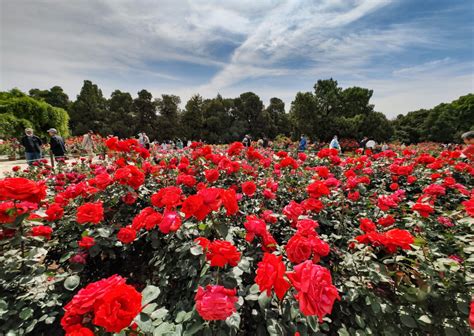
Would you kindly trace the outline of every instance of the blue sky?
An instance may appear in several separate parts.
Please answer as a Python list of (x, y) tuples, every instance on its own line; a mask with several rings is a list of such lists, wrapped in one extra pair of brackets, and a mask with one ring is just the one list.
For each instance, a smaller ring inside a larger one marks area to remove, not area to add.
[(16, 87), (26, 91), (33, 87), (46, 88), (60, 84), (73, 99), (77, 95), (84, 79), (89, 79), (98, 84), (107, 97), (115, 88), (135, 94), (144, 87), (155, 95), (170, 93), (180, 95), (184, 103), (194, 93), (213, 98), (218, 92), (226, 97), (234, 97), (246, 91), (256, 92), (266, 104), (274, 96), (282, 98), (289, 107), (297, 91), (311, 91), (316, 80), (333, 77), (344, 87), (359, 86), (373, 89), (375, 108), (390, 117), (413, 110), (431, 107), (474, 91), (474, 0), (297, 0), (289, 1), (265, 0), (207, 0), (182, 1), (176, 0), (93, 0), (87, 1), (5, 0), (0, 2), (1, 54), (0, 89), (7, 90)]

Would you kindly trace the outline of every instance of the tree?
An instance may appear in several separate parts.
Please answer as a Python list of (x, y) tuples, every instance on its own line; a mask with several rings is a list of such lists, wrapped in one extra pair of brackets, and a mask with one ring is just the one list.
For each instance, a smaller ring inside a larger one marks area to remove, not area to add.
[(291, 125), (289, 115), (285, 111), (285, 103), (280, 99), (275, 97), (270, 99), (270, 103), (265, 111), (268, 115), (270, 121), (267, 132), (267, 137), (274, 139), (277, 135), (281, 134), (286, 136), (290, 135), (291, 129)]
[(163, 140), (170, 140), (174, 139), (178, 136), (180, 132), (179, 125), (178, 106), (181, 102), (179, 96), (163, 94), (161, 98), (156, 99), (156, 105), (158, 109), (159, 113), (158, 121), (159, 129), (159, 133), (158, 137)]
[(118, 136), (121, 138), (133, 137), (135, 131), (133, 109), (133, 99), (129, 92), (123, 92), (119, 90), (115, 90), (111, 95), (111, 98), (107, 101), (108, 119), (108, 125), (110, 128), (110, 133)]
[(203, 103), (203, 138), (201, 139), (211, 143), (224, 143), (234, 141), (241, 138), (242, 129), (245, 125), (239, 125), (237, 118), (233, 99), (224, 99), (221, 95), (217, 95), (217, 97), (212, 99), (206, 99)]
[(198, 94), (191, 97), (186, 104), (185, 109), (181, 117), (181, 123), (183, 131), (183, 137), (187, 139), (202, 139), (203, 135), (203, 126), (204, 122), (203, 109), (203, 98)]
[(48, 90), (30, 89), (29, 94), (30, 96), (38, 100), (43, 100), (49, 104), (53, 106), (68, 110), (70, 106), (69, 96), (66, 94), (60, 86), (54, 86)]
[(236, 109), (236, 117), (241, 123), (243, 127), (242, 131), (240, 135), (242, 138), (246, 133), (250, 134), (253, 138), (262, 137), (266, 130), (266, 124), (268, 121), (263, 114), (264, 105), (259, 96), (252, 92), (247, 92), (242, 94), (234, 100), (234, 104)]
[(110, 131), (107, 125), (106, 99), (103, 97), (102, 92), (98, 87), (89, 80), (85, 80), (80, 92), (75, 102), (72, 104), (69, 112), (71, 120), (71, 129), (73, 130), (73, 134), (78, 135), (84, 134), (91, 130), (105, 136)]
[(46, 136), (47, 129), (52, 128), (56, 128), (62, 136), (69, 136), (68, 122), (69, 118), (68, 113), (64, 110), (60, 108), (54, 107), (42, 100), (37, 100), (24, 94), (19, 89), (15, 89), (10, 92), (0, 92), (0, 135), (4, 137), (18, 137), (24, 134), (24, 128), (29, 127), (33, 128), (38, 136)]
[(156, 103), (152, 99), (152, 94), (144, 89), (138, 92), (138, 97), (133, 100), (133, 104), (134, 124), (135, 129), (134, 132), (136, 134), (140, 132), (145, 132), (152, 139), (156, 139), (160, 133), (158, 125), (158, 119), (156, 111)]
[(371, 113), (374, 109), (374, 105), (369, 103), (371, 98), (373, 94), (373, 90), (368, 89), (359, 87), (353, 87), (345, 89), (341, 93), (341, 98), (342, 102), (341, 105), (342, 109), (341, 114), (346, 117), (352, 117), (361, 114), (365, 115)]
[(316, 138), (315, 132), (316, 110), (316, 104), (314, 95), (310, 92), (298, 92), (295, 98), (291, 104), (290, 115), (291, 120), (294, 127), (294, 135), (296, 138), (303, 134), (307, 135), (310, 139), (315, 140)]

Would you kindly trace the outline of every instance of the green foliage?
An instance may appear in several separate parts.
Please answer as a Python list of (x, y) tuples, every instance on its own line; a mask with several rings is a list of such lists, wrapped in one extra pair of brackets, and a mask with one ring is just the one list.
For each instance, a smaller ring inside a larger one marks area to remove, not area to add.
[(71, 120), (69, 121), (74, 135), (81, 135), (86, 133), (90, 130), (103, 134), (109, 133), (107, 121), (106, 101), (97, 85), (94, 84), (86, 79), (80, 93), (72, 104), (69, 112)]
[(28, 94), (33, 98), (38, 100), (42, 100), (55, 107), (58, 107), (68, 111), (70, 104), (69, 97), (63, 90), (60, 86), (55, 86), (48, 90), (31, 89)]
[(290, 113), (294, 128), (294, 135), (306, 134), (313, 140), (329, 141), (335, 135), (344, 138), (360, 139), (365, 136), (369, 137), (379, 142), (386, 141), (392, 136), (393, 130), (391, 125), (383, 113), (374, 111), (374, 106), (369, 103), (374, 91), (363, 88), (355, 87), (344, 89), (338, 87), (337, 81), (330, 79), (328, 80), (318, 80), (314, 87), (314, 93), (308, 92), (298, 92), (292, 104)]
[(421, 110), (410, 112), (405, 115), (399, 115), (393, 122), (393, 126), (395, 130), (395, 139), (408, 144), (429, 141), (433, 141), (445, 143), (457, 143), (461, 141), (460, 135), (465, 132), (474, 128), (474, 94), (468, 94), (448, 104), (443, 103), (430, 110)]
[(68, 127), (69, 117), (66, 111), (62, 108), (54, 107), (47, 103), (27, 96), (19, 90), (13, 90), (9, 92), (0, 92), (0, 135), (6, 137), (19, 137), (23, 135), (25, 126), (33, 128), (38, 136), (46, 137), (46, 130), (53, 127), (57, 129), (62, 136), (69, 136), (69, 131)]

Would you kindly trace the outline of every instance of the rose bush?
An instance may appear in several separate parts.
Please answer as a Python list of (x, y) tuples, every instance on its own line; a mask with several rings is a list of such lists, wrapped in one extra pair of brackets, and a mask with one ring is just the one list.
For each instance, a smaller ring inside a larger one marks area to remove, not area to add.
[(212, 146), (196, 143), (183, 150), (150, 153), (133, 139), (108, 138), (104, 144), (109, 150), (96, 161), (60, 162), (54, 170), (43, 161), (23, 171), (17, 169), (0, 181), (0, 292), (0, 333), (47, 335), (239, 335), (465, 335), (469, 333), (473, 260), (474, 167), (455, 151), (444, 151), (434, 144), (347, 156), (326, 148), (305, 154), (267, 149), (246, 148), (239, 142), (224, 146)]

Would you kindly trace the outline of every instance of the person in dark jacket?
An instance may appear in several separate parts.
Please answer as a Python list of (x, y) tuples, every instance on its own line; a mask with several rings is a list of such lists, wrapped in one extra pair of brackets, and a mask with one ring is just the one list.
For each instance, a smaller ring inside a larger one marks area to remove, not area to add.
[(42, 142), (40, 138), (33, 134), (33, 129), (29, 128), (25, 128), (25, 136), (21, 139), (21, 143), (25, 149), (25, 157), (27, 162), (30, 166), (37, 160), (41, 159), (41, 150)]
[(51, 137), (50, 142), (50, 147), (51, 151), (55, 157), (56, 159), (60, 157), (64, 157), (66, 152), (65, 144), (63, 139), (60, 135), (59, 137), (57, 130), (55, 128), (51, 128), (47, 131)]

